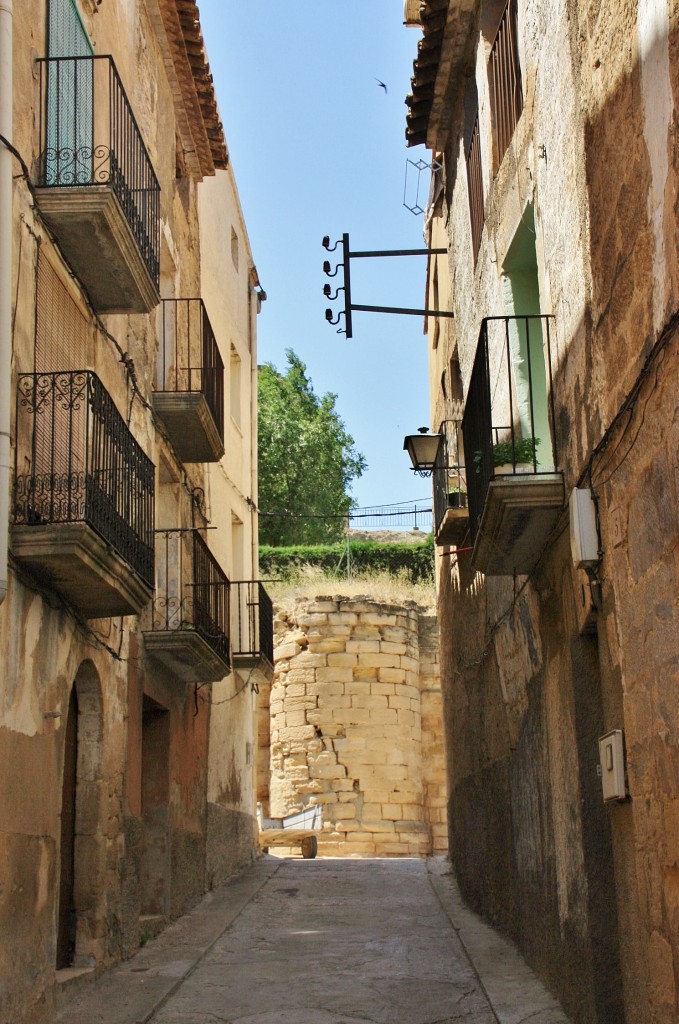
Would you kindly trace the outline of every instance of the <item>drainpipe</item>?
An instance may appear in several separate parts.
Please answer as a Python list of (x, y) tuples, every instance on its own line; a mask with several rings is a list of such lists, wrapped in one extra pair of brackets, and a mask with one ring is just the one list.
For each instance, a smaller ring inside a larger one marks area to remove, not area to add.
[[(11, 303), (13, 224), (12, 210), (13, 172), (12, 153), (0, 142), (0, 603), (4, 600), (7, 590), (10, 481), (10, 422), (12, 339), (12, 312)], [(0, 0), (0, 134), (13, 143), (12, 119), (13, 115), (12, 71), (13, 21), (13, 0)]]

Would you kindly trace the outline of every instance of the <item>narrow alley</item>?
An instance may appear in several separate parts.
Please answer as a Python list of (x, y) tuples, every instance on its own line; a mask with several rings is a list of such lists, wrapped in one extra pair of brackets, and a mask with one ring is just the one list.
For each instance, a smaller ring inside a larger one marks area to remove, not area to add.
[(265, 857), (232, 882), (207, 895), (196, 908), (62, 1009), (54, 1024), (302, 1024), (508, 1024), (567, 1024), (567, 1019), (511, 945), (464, 907), (443, 859), (320, 859), (314, 861)]

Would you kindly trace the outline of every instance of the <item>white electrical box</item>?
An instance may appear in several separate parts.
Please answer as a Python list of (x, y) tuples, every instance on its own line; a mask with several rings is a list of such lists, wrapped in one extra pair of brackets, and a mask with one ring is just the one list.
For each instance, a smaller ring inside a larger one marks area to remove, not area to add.
[(622, 730), (617, 729), (599, 739), (599, 749), (603, 795), (604, 801), (623, 800), (627, 797), (625, 770), (623, 736)]
[(570, 536), (572, 560), (575, 567), (579, 569), (595, 568), (599, 561), (599, 544), (594, 501), (590, 488), (573, 488), (569, 501)]

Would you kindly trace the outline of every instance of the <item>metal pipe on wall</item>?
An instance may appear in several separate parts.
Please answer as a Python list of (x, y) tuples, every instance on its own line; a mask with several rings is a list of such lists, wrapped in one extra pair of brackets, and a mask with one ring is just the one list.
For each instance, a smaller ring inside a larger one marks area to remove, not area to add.
[[(13, 243), (12, 226), (13, 168), (11, 151), (0, 142), (0, 604), (7, 594), (8, 568), (8, 546), (10, 479), (10, 422), (12, 339), (12, 249)], [(13, 144), (13, 64), (12, 57), (13, 35), (13, 0), (0, 0), (0, 133), (9, 143)]]

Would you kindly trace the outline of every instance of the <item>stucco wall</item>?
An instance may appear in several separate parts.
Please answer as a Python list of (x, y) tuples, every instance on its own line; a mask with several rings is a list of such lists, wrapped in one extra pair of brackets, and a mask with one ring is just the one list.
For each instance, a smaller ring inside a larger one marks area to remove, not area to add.
[[(134, 950), (141, 940), (187, 909), (207, 887), (249, 862), (254, 854), (254, 697), (247, 677), (231, 673), (216, 684), (188, 685), (147, 655), (142, 634), (154, 623), (150, 602), (138, 615), (89, 621), (11, 560), (8, 596), (0, 608), (0, 639), (5, 656), (0, 667), (0, 746), (7, 777), (0, 798), (0, 1018), (8, 1024), (43, 1021), (68, 991), (68, 972), (55, 971), (66, 717), (74, 685), (80, 704), (76, 796), (74, 888), (77, 932), (73, 967), (97, 973)], [(156, 528), (189, 527), (202, 522), (194, 497), (208, 520), (207, 543), (228, 575), (257, 576), (255, 500), (256, 396), (252, 389), (257, 302), (252, 289), (252, 260), (232, 172), (220, 171), (198, 206), (199, 176), (186, 172), (187, 121), (170, 74), (169, 50), (158, 34), (159, 10), (156, 0), (95, 3), (85, 0), (78, 5), (96, 52), (112, 54), (161, 186), (161, 292), (167, 298), (204, 296), (225, 366), (228, 397), (231, 344), (242, 357), (241, 424), (236, 430), (227, 413), (229, 457), (213, 467), (181, 463), (150, 404), (158, 370), (160, 313), (96, 316), (40, 215), (40, 209), (15, 162), (12, 291), (14, 301), (13, 373), (35, 370), (36, 276), (39, 252), (47, 260), (85, 326), (84, 366), (95, 371), (136, 439), (156, 467)], [(24, 0), (14, 6), (14, 143), (32, 173), (38, 173), (39, 76), (35, 58), (46, 53), (46, 0)], [(160, 773), (162, 837), (152, 840), (148, 764), (153, 751), (148, 724), (155, 713), (163, 720), (162, 769)], [(57, 339), (65, 370), (76, 370), (67, 329)], [(231, 255), (231, 224), (240, 237), (240, 261), (236, 268)], [(233, 552), (233, 515), (242, 522), (241, 551)], [(164, 859), (164, 869), (149, 879), (153, 843), (156, 861)], [(229, 225), (226, 237), (216, 237), (213, 224)], [(31, 455), (28, 447), (20, 452), (20, 472)], [(209, 229), (201, 247), (200, 217)], [(158, 909), (149, 911), (153, 889)]]

